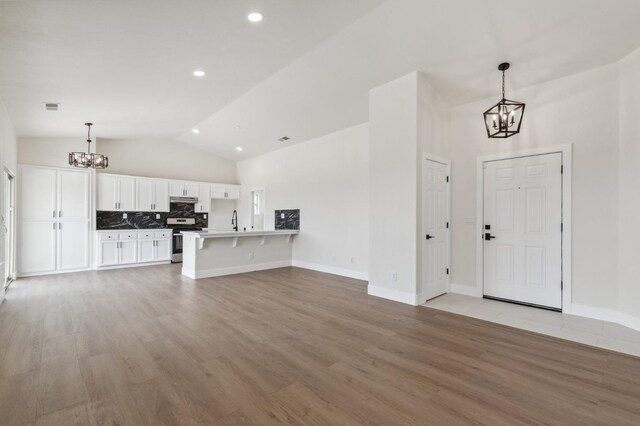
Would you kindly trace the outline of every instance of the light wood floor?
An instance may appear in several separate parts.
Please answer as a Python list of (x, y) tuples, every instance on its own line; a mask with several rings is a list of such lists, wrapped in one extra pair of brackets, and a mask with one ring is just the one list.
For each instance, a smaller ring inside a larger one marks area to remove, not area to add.
[(23, 279), (15, 282), (0, 310), (0, 425), (44, 424), (67, 425), (78, 424), (141, 425), (184, 424), (435, 424), (506, 424), (600, 424), (623, 425), (640, 424), (640, 359), (422, 307), (412, 307), (367, 296), (364, 282), (293, 268), (196, 281), (181, 278), (178, 266), (160, 266)]

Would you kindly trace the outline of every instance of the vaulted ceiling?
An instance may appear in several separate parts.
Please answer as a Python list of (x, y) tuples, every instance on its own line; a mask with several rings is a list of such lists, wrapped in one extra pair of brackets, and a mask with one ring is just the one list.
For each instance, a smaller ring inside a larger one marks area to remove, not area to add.
[[(325, 0), (321, 2), (292, 0), (250, 1), (73, 1), (63, 0), (48, 2), (0, 2), (0, 93), (20, 136), (82, 136), (84, 120), (96, 121), (95, 135), (112, 138), (174, 138), (235, 160), (287, 146), (276, 139), (286, 135), (292, 138), (287, 144), (300, 142), (368, 120), (368, 90), (417, 69), (426, 73), (445, 100), (452, 106), (498, 94), (500, 79), (497, 63), (511, 61), (507, 89), (525, 87), (615, 62), (640, 45), (640, 2), (633, 0), (606, 2), (599, 0), (387, 0)], [(250, 10), (263, 11), (266, 20), (254, 26), (245, 19)], [(60, 113), (44, 113), (41, 102), (63, 102)], [(198, 67), (207, 70), (205, 79), (195, 79), (190, 73)], [(192, 134), (191, 127), (198, 127), (200, 134)]]

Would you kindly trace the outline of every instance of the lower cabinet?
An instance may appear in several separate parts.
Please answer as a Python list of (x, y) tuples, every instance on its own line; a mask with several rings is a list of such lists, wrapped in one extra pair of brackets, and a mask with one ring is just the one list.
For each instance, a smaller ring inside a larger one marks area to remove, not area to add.
[(98, 232), (97, 267), (105, 267), (123, 265), (129, 265), (158, 262), (165, 262), (171, 260), (171, 244), (172, 234), (170, 230), (166, 231), (158, 231), (152, 230), (140, 231), (117, 232)]

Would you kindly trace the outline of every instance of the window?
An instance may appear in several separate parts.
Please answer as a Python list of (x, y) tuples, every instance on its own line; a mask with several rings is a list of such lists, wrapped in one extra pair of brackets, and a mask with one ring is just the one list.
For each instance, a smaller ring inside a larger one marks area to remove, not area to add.
[(258, 191), (254, 191), (253, 194), (253, 211), (254, 215), (261, 215), (261, 193)]

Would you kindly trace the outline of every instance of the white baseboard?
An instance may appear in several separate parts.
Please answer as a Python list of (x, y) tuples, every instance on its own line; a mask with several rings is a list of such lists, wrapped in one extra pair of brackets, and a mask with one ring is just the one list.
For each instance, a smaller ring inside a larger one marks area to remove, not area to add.
[(57, 271), (51, 271), (31, 273), (19, 273), (17, 274), (17, 278), (22, 278), (40, 276), (53, 275), (70, 273), (90, 271), (92, 269), (88, 268), (84, 268), (82, 269), (65, 270)]
[(161, 261), (159, 262), (153, 262), (139, 263), (120, 265), (105, 266), (97, 267), (96, 270), (105, 270), (118, 269), (129, 268), (149, 266), (162, 265), (167, 264), (171, 264), (171, 261)]
[(475, 297), (482, 297), (481, 291), (478, 290), (476, 286), (470, 286), (452, 283), (450, 285), (450, 292), (463, 295)]
[(621, 312), (605, 308), (595, 307), (574, 303), (571, 307), (571, 315), (581, 316), (620, 324), (627, 327), (640, 331), (640, 318)]
[(292, 266), (291, 260), (283, 260), (285, 261), (280, 261), (257, 264), (253, 264), (230, 267), (223, 268), (219, 268), (197, 271), (190, 268), (185, 268), (183, 265), (182, 274), (190, 278), (195, 279), (207, 278), (223, 276), (257, 271), (280, 268)]
[(374, 296), (402, 303), (408, 304), (413, 306), (417, 306), (419, 301), (418, 298), (421, 297), (415, 294), (376, 286), (369, 284), (368, 287), (368, 295)]
[(346, 277), (361, 280), (368, 281), (368, 273), (364, 272), (341, 268), (334, 267), (332, 266), (301, 261), (297, 260), (292, 260), (292, 266), (317, 271)]

